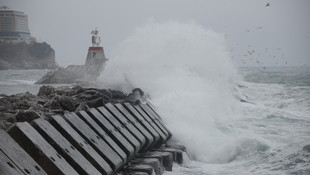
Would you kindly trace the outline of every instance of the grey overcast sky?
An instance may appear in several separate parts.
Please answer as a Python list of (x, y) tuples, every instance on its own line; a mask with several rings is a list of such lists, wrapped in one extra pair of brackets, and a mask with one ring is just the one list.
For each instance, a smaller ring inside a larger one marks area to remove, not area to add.
[[(85, 1), (77, 0), (0, 0), (0, 6), (8, 5), (11, 9), (23, 11), (29, 18), (29, 26), (32, 36), (36, 37), (39, 41), (44, 41), (50, 44), (56, 50), (56, 60), (61, 66), (65, 66), (69, 64), (84, 64), (88, 48), (90, 45), (90, 31), (97, 27), (102, 38), (102, 44), (105, 48), (105, 52), (108, 57), (112, 57), (111, 52), (125, 39), (132, 34), (136, 27), (144, 24), (151, 19), (157, 22), (165, 22), (171, 20), (182, 22), (193, 22), (207, 29), (211, 29), (218, 33), (225, 35), (228, 42), (232, 58), (237, 66), (260, 66), (264, 65), (273, 66), (299, 66), (306, 65), (310, 66), (310, 0), (155, 0), (89, 0)], [(271, 5), (266, 7), (267, 2)]]

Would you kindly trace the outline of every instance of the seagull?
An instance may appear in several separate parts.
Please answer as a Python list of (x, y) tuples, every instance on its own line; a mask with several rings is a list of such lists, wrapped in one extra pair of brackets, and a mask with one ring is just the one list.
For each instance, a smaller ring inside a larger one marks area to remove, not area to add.
[(270, 3), (268, 3), (267, 2), (266, 7), (270, 6)]

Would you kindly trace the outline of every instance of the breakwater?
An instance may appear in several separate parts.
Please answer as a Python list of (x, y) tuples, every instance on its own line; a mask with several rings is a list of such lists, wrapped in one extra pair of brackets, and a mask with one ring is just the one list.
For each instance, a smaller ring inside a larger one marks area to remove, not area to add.
[[(172, 144), (171, 140), (172, 134), (164, 125), (160, 116), (149, 103), (139, 103), (143, 96), (142, 90), (135, 90), (124, 98), (109, 99), (100, 103), (94, 103), (87, 100), (78, 104), (72, 104), (71, 112), (63, 109), (63, 113), (58, 110), (53, 109), (54, 113), (50, 115), (40, 115), (37, 111), (33, 111), (22, 117), (18, 117), (18, 113), (13, 117), (20, 122), (16, 122), (7, 128), (0, 130), (1, 139), (0, 144), (0, 174), (117, 174), (162, 174), (164, 170), (172, 171), (173, 161), (182, 164), (183, 158), (184, 147)], [(77, 100), (76, 95), (85, 96), (92, 91), (88, 98), (94, 98), (95, 94), (99, 97), (95, 101), (103, 100), (103, 93), (95, 93), (103, 90), (76, 88), (70, 88), (76, 90), (66, 91), (68, 95), (71, 91), (72, 101)], [(57, 89), (45, 86), (40, 89), (39, 96), (50, 97), (56, 96)], [(64, 106), (69, 106), (70, 100), (63, 95), (62, 98), (66, 100), (67, 105), (57, 97), (58, 103), (54, 99), (54, 107), (64, 108)], [(51, 108), (48, 101), (41, 105), (46, 109)], [(84, 104), (84, 109), (78, 109), (83, 102)], [(121, 97), (121, 92), (117, 92)], [(90, 107), (86, 104), (94, 105)]]

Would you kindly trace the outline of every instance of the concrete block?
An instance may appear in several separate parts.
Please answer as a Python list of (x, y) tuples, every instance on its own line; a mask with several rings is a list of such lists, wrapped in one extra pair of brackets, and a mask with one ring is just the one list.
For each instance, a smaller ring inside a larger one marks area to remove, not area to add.
[(140, 155), (137, 157), (144, 158), (156, 158), (161, 161), (162, 164), (165, 169), (165, 170), (170, 171), (172, 171), (173, 161), (173, 155), (171, 153), (167, 152), (162, 152), (157, 151), (153, 152), (148, 152), (142, 155)]
[[(1, 137), (0, 144), (0, 162), (2, 162), (0, 166), (0, 174), (14, 174), (20, 173), (22, 174), (45, 175), (46, 173), (41, 166), (36, 163), (13, 139), (4, 130), (0, 130), (0, 139)], [(1, 172), (2, 169), (2, 173)]]
[(165, 126), (162, 122), (163, 122), (155, 112), (151, 109), (150, 108), (148, 105), (144, 104), (141, 104), (139, 105), (142, 109), (153, 121), (160, 129), (166, 136), (165, 141), (167, 141), (172, 136), (170, 132)]
[(141, 115), (154, 129), (159, 135), (160, 137), (160, 142), (158, 143), (161, 143), (156, 146), (158, 146), (162, 145), (167, 140), (168, 136), (165, 134), (164, 133), (158, 126), (150, 117), (150, 116), (146, 114), (144, 110), (139, 106), (138, 105), (134, 105), (134, 107)]
[(161, 143), (160, 140), (160, 135), (158, 133), (148, 121), (135, 109), (132, 105), (128, 103), (124, 103), (124, 107), (128, 110), (137, 121), (139, 121), (139, 122), (152, 136), (154, 140), (152, 145), (151, 147), (162, 144)]
[(68, 163), (80, 174), (97, 174), (97, 175), (101, 174), (80, 152), (66, 139), (51, 125), (48, 121), (41, 118), (42, 119), (36, 119), (31, 123), (32, 125), (45, 139), (61, 156), (65, 158)]
[(151, 103), (147, 103), (145, 104), (146, 108), (147, 108), (152, 112), (156, 119), (160, 121), (161, 122), (163, 126), (169, 134), (169, 136), (168, 140), (173, 136), (172, 132), (164, 125), (163, 120), (158, 113), (158, 111), (157, 113), (154, 107)]
[(153, 149), (152, 151), (168, 152), (172, 154), (173, 156), (173, 161), (179, 164), (183, 164), (183, 155), (184, 151), (176, 148), (164, 148), (160, 149)]
[(153, 143), (154, 142), (154, 138), (153, 137), (150, 133), (145, 127), (141, 125), (139, 121), (129, 113), (129, 112), (122, 104), (118, 103), (119, 104), (115, 104), (116, 107), (123, 115), (128, 120), (139, 130), (144, 137), (146, 141), (144, 146), (142, 147), (142, 151), (145, 151), (149, 149)]
[(69, 174), (71, 175), (78, 174), (70, 165), (45, 139), (27, 122), (17, 123), (11, 127), (8, 132), (14, 139), (32, 158), (44, 169), (47, 174), (55, 174), (64, 175)]
[(123, 174), (125, 175), (150, 175), (148, 173), (144, 172), (136, 172), (132, 171), (134, 172), (127, 172)]
[(25, 172), (22, 172), (20, 168), (16, 166), (12, 160), (11, 161), (9, 157), (7, 157), (0, 149), (0, 175), (25, 175)]
[(109, 122), (97, 109), (93, 108), (88, 110), (87, 113), (105, 132), (109, 134), (109, 135), (122, 149), (126, 154), (129, 160), (133, 158), (135, 152), (134, 148), (130, 142)]
[(154, 171), (152, 167), (153, 166), (140, 164), (138, 165), (130, 165), (126, 166), (123, 170), (124, 174), (130, 174), (134, 172), (135, 173), (139, 173), (137, 172), (141, 173), (139, 172), (146, 173), (148, 175), (153, 175)]
[(115, 118), (116, 119), (122, 124), (123, 124), (128, 131), (139, 141), (141, 146), (141, 151), (143, 147), (144, 148), (146, 143), (146, 139), (142, 133), (133, 125), (131, 121), (126, 118), (115, 106), (110, 103), (106, 103), (108, 104), (105, 104), (106, 109), (108, 109), (108, 110)]
[(123, 164), (126, 163), (127, 159), (127, 155), (126, 154), (115, 142), (98, 124), (84, 111), (79, 111), (81, 112), (77, 113), (79, 117), (81, 117), (82, 120), (84, 120), (84, 122), (88, 124), (88, 126), (94, 130), (102, 139), (106, 141), (111, 148), (122, 158), (123, 162)]
[(89, 145), (87, 141), (82, 138), (71, 126), (67, 123), (63, 117), (56, 115), (52, 116), (50, 121), (49, 122), (67, 139), (83, 156), (104, 175), (108, 175), (112, 174), (113, 171), (109, 164), (108, 164), (106, 160), (105, 160)]
[(162, 175), (164, 170), (164, 168), (159, 160), (155, 158), (137, 158), (133, 160), (129, 163), (136, 165), (139, 164), (152, 166), (153, 170), (154, 168), (155, 175)]
[(103, 157), (108, 163), (110, 165), (114, 172), (121, 168), (123, 162), (122, 161), (121, 157), (98, 135), (81, 119), (74, 113), (66, 113), (64, 117), (79, 134), (97, 151), (99, 155)]
[(119, 122), (107, 109), (103, 107), (98, 107), (100, 108), (97, 108), (100, 113), (109, 121), (110, 121), (113, 126), (130, 142), (134, 148), (135, 149), (135, 153), (138, 153), (140, 151), (141, 147), (141, 145), (137, 139), (126, 129), (124, 125)]

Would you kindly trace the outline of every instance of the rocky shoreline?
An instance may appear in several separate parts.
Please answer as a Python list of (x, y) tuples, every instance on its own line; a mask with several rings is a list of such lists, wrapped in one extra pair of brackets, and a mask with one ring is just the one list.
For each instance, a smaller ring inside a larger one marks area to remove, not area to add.
[(14, 174), (20, 170), (30, 174), (106, 174), (111, 175), (115, 174), (122, 175), (162, 175), (164, 171), (172, 171), (173, 162), (182, 165), (186, 148), (176, 143), (172, 138), (172, 133), (164, 125), (161, 118), (152, 108), (150, 104), (140, 102), (147, 102), (144, 93), (141, 89), (135, 89), (128, 95), (119, 91), (108, 89), (85, 88), (78, 86), (71, 87), (67, 86), (60, 87), (42, 86), (36, 96), (28, 92), (14, 95), (0, 95), (0, 135), (2, 139), (0, 143), (0, 150), (3, 150), (8, 160), (0, 163), (4, 169), (0, 170), (0, 174)]
[(32, 94), (28, 92), (19, 94), (11, 95), (0, 94), (0, 128), (5, 130), (9, 128), (13, 123), (26, 121), (30, 122), (34, 119), (38, 118), (42, 118), (47, 119), (53, 115), (61, 114), (62, 115), (67, 112), (77, 112), (79, 111), (102, 106), (107, 103), (113, 103), (111, 104), (128, 102), (131, 103), (136, 103), (144, 100), (144, 92), (140, 89), (134, 89), (131, 94), (126, 94), (122, 92), (115, 90), (107, 89), (85, 88), (78, 86), (71, 87), (67, 86), (59, 87), (56, 88), (52, 86), (42, 86), (39, 91), (37, 95)]

